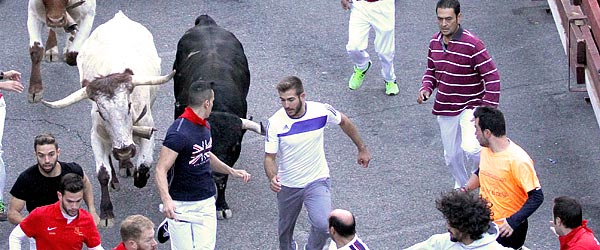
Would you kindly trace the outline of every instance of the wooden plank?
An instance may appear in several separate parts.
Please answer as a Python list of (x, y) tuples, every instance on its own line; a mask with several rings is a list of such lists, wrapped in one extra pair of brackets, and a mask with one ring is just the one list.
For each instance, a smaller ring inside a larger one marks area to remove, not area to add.
[[(575, 76), (576, 82), (578, 84), (585, 84), (585, 74), (586, 52), (586, 43), (581, 30), (579, 26), (572, 24), (570, 26), (570, 35), (569, 33), (570, 40), (568, 45), (569, 49), (569, 62), (570, 68)], [(570, 85), (570, 90), (574, 90), (573, 89)], [(579, 88), (577, 91), (581, 91)]]
[[(593, 39), (591, 31), (587, 26), (582, 26), (581, 29), (582, 33), (587, 45), (586, 64), (589, 76), (592, 81), (585, 84), (588, 88), (588, 93), (590, 96), (590, 99), (593, 94), (596, 98), (600, 96), (600, 77), (599, 73), (600, 67), (600, 53), (596, 44)], [(600, 109), (600, 105), (598, 108)]]
[[(598, 67), (594, 63), (594, 66), (586, 66), (585, 70), (586, 74), (586, 88), (588, 92), (590, 103), (594, 111), (598, 126), (600, 126), (600, 95), (597, 87), (594, 82), (598, 83), (600, 80), (597, 69), (591, 70), (589, 69), (593, 67)], [(547, 0), (548, 5), (550, 9), (562, 44), (566, 55), (567, 53), (567, 36), (566, 29), (562, 25), (563, 21), (561, 17), (558, 4), (561, 0)], [(590, 54), (589, 56), (589, 51), (586, 50), (586, 61), (592, 60)], [(599, 58), (598, 52), (595, 53)], [(597, 51), (597, 47), (595, 50)]]
[(581, 7), (583, 11), (588, 17), (588, 23), (591, 27), (592, 32), (594, 36), (594, 41), (598, 44), (600, 41), (600, 7), (598, 3), (598, 0), (583, 0), (581, 6)]

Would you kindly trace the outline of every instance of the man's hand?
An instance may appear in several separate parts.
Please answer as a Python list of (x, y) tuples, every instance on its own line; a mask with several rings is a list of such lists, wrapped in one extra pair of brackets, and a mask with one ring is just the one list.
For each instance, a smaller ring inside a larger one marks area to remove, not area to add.
[(163, 214), (164, 214), (166, 218), (175, 219), (176, 219), (175, 215), (175, 211), (176, 207), (173, 201), (172, 200), (168, 200), (163, 202)]
[(246, 183), (251, 179), (251, 175), (244, 170), (234, 169), (233, 172), (236, 177), (242, 178), (243, 182)]
[(349, 10), (351, 6), (352, 2), (352, 0), (341, 0), (341, 4), (343, 9), (345, 10)]
[(431, 92), (428, 91), (428, 90), (422, 89), (418, 94), (417, 102), (418, 104), (422, 104), (424, 102), (428, 99), (430, 98)]
[(365, 168), (368, 168), (369, 163), (371, 159), (371, 155), (369, 151), (366, 147), (361, 148), (363, 149), (359, 149), (358, 158), (357, 163), (358, 161), (358, 164)]
[(11, 71), (3, 72), (3, 78), (6, 79), (15, 81), (19, 82), (21, 79), (21, 73), (17, 71), (13, 70), (9, 70)]
[(13, 80), (7, 80), (9, 81), (4, 81), (0, 82), (0, 89), (7, 90), (15, 92), (20, 93), (23, 91), (24, 87), (19, 81)]
[(279, 192), (281, 189), (280, 177), (277, 175), (273, 177), (270, 182), (270, 187), (273, 192)]
[(100, 222), (100, 218), (95, 210), (94, 211), (90, 211), (91, 216), (92, 215), (95, 225), (98, 226)]
[(506, 218), (504, 218), (500, 220), (497, 221), (501, 221), (505, 222), (500, 225), (499, 226), (499, 236), (502, 237), (510, 237), (514, 231), (513, 229), (506, 220)]

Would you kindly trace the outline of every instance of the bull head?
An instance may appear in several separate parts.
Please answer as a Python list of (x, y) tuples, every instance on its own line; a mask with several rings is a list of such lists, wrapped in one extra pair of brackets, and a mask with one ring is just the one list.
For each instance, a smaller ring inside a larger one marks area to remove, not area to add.
[[(131, 93), (136, 86), (153, 85), (158, 85), (167, 82), (173, 77), (174, 73), (164, 76), (149, 76), (145, 77), (135, 76), (130, 69), (126, 69), (123, 73), (117, 73), (102, 77), (98, 77), (84, 87), (80, 89), (59, 101), (53, 102), (47, 102), (42, 100), (43, 105), (53, 108), (62, 108), (88, 98), (94, 101), (96, 105), (93, 106), (92, 110), (97, 112), (93, 119), (94, 123), (94, 129), (102, 129), (109, 135), (113, 150), (113, 155), (117, 160), (122, 161), (128, 160), (136, 155), (136, 147), (133, 141), (133, 136), (140, 136), (144, 138), (150, 139), (155, 129), (151, 127), (143, 126), (134, 126), (133, 119), (137, 118), (136, 122), (145, 114), (146, 108), (136, 117), (132, 117), (136, 111), (132, 111), (133, 104), (131, 98)], [(143, 102), (146, 100), (133, 100)]]

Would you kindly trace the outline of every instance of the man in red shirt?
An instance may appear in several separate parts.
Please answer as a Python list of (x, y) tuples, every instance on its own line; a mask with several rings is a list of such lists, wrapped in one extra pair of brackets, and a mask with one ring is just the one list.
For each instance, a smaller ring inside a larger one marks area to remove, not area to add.
[(561, 196), (554, 199), (553, 216), (553, 231), (559, 236), (560, 246), (560, 250), (575, 250), (579, 249), (584, 250), (600, 250), (600, 244), (594, 235), (591, 229), (587, 228), (587, 221), (582, 219), (582, 210), (581, 206), (577, 200), (573, 198), (565, 196)]
[(117, 247), (112, 250), (156, 250), (158, 244), (154, 238), (154, 226), (153, 222), (149, 219), (141, 215), (132, 215), (128, 217), (121, 223), (120, 232), (122, 240)]
[(83, 243), (91, 250), (105, 250), (101, 245), (101, 240), (92, 216), (86, 211), (80, 208), (83, 200), (83, 190), (84, 186), (82, 177), (76, 174), (70, 173), (62, 177), (57, 194), (59, 201), (53, 204), (36, 208), (14, 228), (9, 237), (9, 246), (11, 250), (20, 250), (23, 242), (30, 238), (35, 238), (37, 249), (45, 249), (78, 250), (82, 249)]

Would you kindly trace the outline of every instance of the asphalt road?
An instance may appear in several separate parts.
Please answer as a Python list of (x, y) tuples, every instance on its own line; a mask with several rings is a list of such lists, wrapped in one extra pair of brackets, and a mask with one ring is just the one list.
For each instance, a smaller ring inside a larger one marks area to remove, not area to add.
[[(433, 205), (440, 192), (452, 189), (453, 181), (444, 166), (438, 124), (430, 111), (432, 104), (417, 105), (416, 96), (425, 67), (428, 40), (437, 29), (435, 14), (435, 1), (396, 1), (396, 72), (401, 90), (399, 96), (385, 97), (383, 82), (379, 75), (380, 66), (373, 48), (368, 47), (375, 65), (359, 91), (348, 91), (347, 81), (352, 69), (345, 50), (349, 12), (342, 10), (338, 1), (236, 1), (232, 0), (126, 1), (98, 1), (94, 27), (110, 19), (119, 10), (148, 28), (153, 34), (164, 72), (171, 69), (178, 40), (200, 14), (209, 14), (222, 26), (236, 34), (245, 47), (252, 75), (248, 112), (258, 121), (265, 120), (280, 107), (274, 85), (285, 75), (296, 75), (305, 81), (307, 99), (329, 103), (350, 117), (358, 127), (373, 156), (370, 168), (362, 169), (355, 162), (357, 150), (339, 128), (331, 127), (326, 131), (326, 152), (331, 169), (334, 207), (353, 210), (357, 219), (359, 234), (372, 249), (400, 249), (426, 239), (432, 234), (446, 232), (443, 218)], [(600, 231), (599, 173), (600, 159), (600, 132), (591, 107), (584, 100), (586, 93), (569, 93), (566, 59), (551, 15), (545, 12), (546, 1), (514, 0), (462, 0), (463, 26), (484, 40), (500, 71), (502, 80), (501, 108), (507, 117), (509, 137), (531, 154), (545, 194), (545, 203), (530, 219), (530, 227), (526, 244), (530, 249), (558, 249), (558, 241), (548, 228), (553, 196), (570, 195), (581, 199), (592, 229)], [(6, 196), (19, 173), (35, 163), (32, 145), (34, 135), (49, 131), (58, 137), (61, 149), (60, 160), (80, 162), (94, 183), (96, 203), (100, 201), (90, 142), (90, 103), (85, 101), (60, 110), (52, 110), (40, 104), (27, 104), (26, 94), (4, 93), (8, 109), (3, 141), (7, 168)], [(247, 132), (240, 159), (235, 167), (246, 169), (254, 175), (251, 183), (243, 184), (238, 180), (230, 180), (227, 199), (234, 212), (232, 220), (219, 221), (217, 249), (277, 249), (276, 227), (277, 215), (275, 196), (269, 189), (263, 168), (263, 142), (260, 136)], [(16, 69), (23, 72), (24, 85), (29, 83), (30, 67), (26, 22), (27, 1), (0, 1), (0, 69)], [(160, 201), (153, 182), (143, 189), (134, 188), (132, 179), (122, 179), (122, 190), (112, 194), (117, 224), (128, 215), (138, 213), (148, 216), (157, 224), (163, 219), (157, 208)], [(77, 69), (62, 63), (44, 63), (42, 67), (46, 100), (57, 100), (79, 88)], [(158, 128), (156, 153), (172, 120), (173, 100), (172, 82), (162, 87), (153, 112)], [(110, 249), (119, 242), (118, 226), (100, 230), (104, 247)], [(309, 230), (304, 212), (295, 230), (300, 244), (305, 243)], [(7, 238), (13, 226), (6, 221), (0, 224), (0, 249), (8, 249)], [(168, 245), (160, 245), (159, 249), (169, 249)]]

